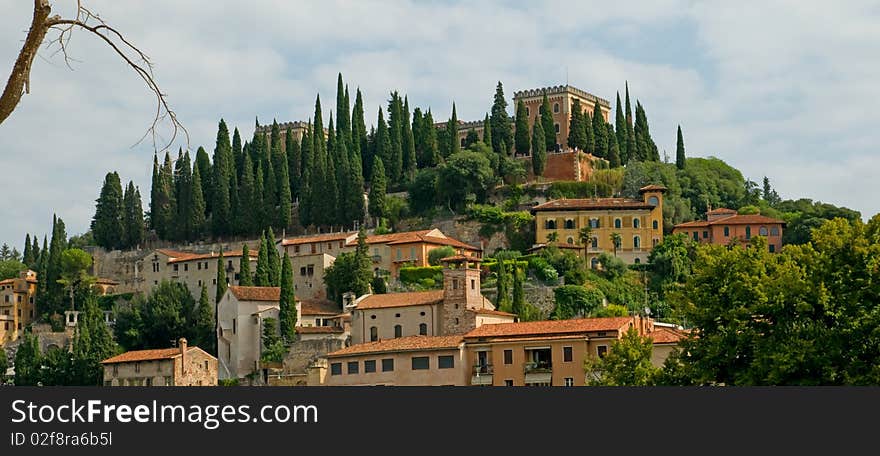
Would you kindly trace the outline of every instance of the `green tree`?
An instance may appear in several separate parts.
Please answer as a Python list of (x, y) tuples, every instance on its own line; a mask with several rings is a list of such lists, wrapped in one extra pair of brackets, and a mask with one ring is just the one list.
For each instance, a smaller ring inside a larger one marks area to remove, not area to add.
[(36, 336), (26, 331), (15, 355), (14, 362), (15, 373), (14, 378), (14, 384), (17, 386), (36, 386), (40, 383), (42, 358), (38, 341)]
[(582, 246), (584, 250), (584, 259), (585, 267), (589, 269), (589, 259), (588, 250), (591, 245), (592, 241), (592, 234), (593, 228), (588, 224), (578, 230), (578, 241)]
[(681, 170), (685, 169), (686, 163), (684, 142), (680, 125), (679, 124), (677, 131), (677, 136), (676, 159), (676, 167)]
[(127, 187), (123, 198), (124, 212), (124, 226), (125, 240), (122, 244), (128, 248), (136, 247), (142, 243), (144, 239), (144, 231), (145, 229), (144, 216), (139, 189), (135, 187), (131, 180)]
[(491, 110), (490, 124), (491, 132), (492, 147), (496, 154), (503, 156), (509, 155), (509, 148), (513, 141), (513, 137), (510, 118), (507, 112), (507, 103), (504, 95), (502, 83), (499, 81), (497, 85)]
[(83, 289), (87, 290), (94, 282), (95, 278), (89, 275), (87, 272), (91, 266), (93, 261), (91, 256), (82, 249), (66, 249), (61, 256), (61, 260), (60, 277), (57, 282), (67, 290), (70, 301), (70, 310), (75, 310), (75, 305), (74, 298), (77, 291)]
[(621, 164), (626, 164), (628, 157), (626, 154), (627, 148), (627, 129), (626, 118), (621, 106), (621, 101), (619, 93), (618, 91), (616, 95), (615, 118), (615, 126), (617, 151), (620, 163)]
[(206, 217), (205, 212), (205, 201), (202, 193), (201, 172), (197, 166), (193, 168), (192, 176), (191, 205), (188, 223), (189, 233), (186, 239), (194, 240), (202, 238), (205, 232)]
[(484, 145), (488, 146), (491, 151), (492, 149), (492, 144), (491, 121), (489, 116), (487, 112), (484, 118), (483, 123), (483, 130), (482, 141)]
[(114, 333), (117, 340), (127, 350), (166, 348), (181, 337), (196, 341), (198, 337), (193, 326), (189, 324), (192, 320), (190, 316), (195, 309), (195, 299), (184, 284), (162, 280), (146, 298), (136, 297), (128, 306), (117, 306)]
[(479, 141), (480, 141), (479, 136), (474, 128), (470, 128), (467, 133), (465, 138), (464, 147), (467, 148)]
[(255, 280), (255, 285), (261, 287), (271, 286), (271, 269), (269, 257), (268, 246), (266, 241), (265, 232), (261, 233), (261, 240), (256, 267)]
[(245, 242), (242, 246), (242, 254), (240, 259), (239, 268), (239, 286), (253, 286), (253, 276), (250, 269), (250, 257), (248, 245)]
[(453, 103), (452, 114), (447, 123), (445, 133), (448, 144), (445, 157), (447, 157), (460, 151), (460, 146), (458, 130), (458, 124), (459, 124), (457, 116), (455, 103)]
[(450, 246), (443, 246), (430, 250), (428, 253), (428, 261), (429, 265), (434, 266), (439, 266), (441, 259), (455, 255), (455, 249)]
[(200, 299), (193, 315), (193, 320), (191, 326), (196, 336), (191, 342), (211, 354), (217, 356), (215, 326), (215, 318), (214, 311), (215, 303), (211, 303), (208, 293), (207, 288), (204, 284), (201, 288)]
[(221, 119), (219, 123), (217, 136), (213, 159), (212, 192), (213, 199), (211, 204), (212, 210), (212, 231), (215, 236), (220, 236), (229, 233), (229, 223), (231, 213), (230, 200), (230, 166), (229, 159), (232, 154), (232, 148), (230, 143), (229, 134), (225, 121)]
[(8, 360), (7, 355), (5, 349), (0, 349), (0, 385), (5, 385), (7, 381), (6, 373), (8, 369)]
[(387, 216), (386, 193), (386, 188), (385, 171), (382, 158), (377, 155), (374, 159), (372, 174), (372, 178), (369, 195), (369, 214), (374, 217), (380, 220)]
[(441, 161), (441, 157), (438, 145), (438, 139), (433, 117), (431, 110), (429, 109), (425, 115), (423, 122), (424, 148), (422, 155), (421, 167), (433, 167), (438, 165)]
[(254, 178), (253, 165), (249, 154), (244, 154), (243, 161), (243, 169), (241, 173), (241, 177), (238, 194), (239, 206), (235, 214), (235, 222), (238, 232), (245, 234), (251, 234), (257, 229), (255, 225), (256, 213), (256, 209), (261, 203), (256, 202), (258, 195), (256, 192), (256, 184)]
[(563, 320), (561, 319), (581, 318), (589, 316), (597, 309), (603, 305), (605, 298), (604, 294), (599, 290), (595, 288), (589, 288), (579, 285), (564, 285), (554, 289), (554, 298), (555, 306), (550, 318)]
[(574, 99), (572, 106), (572, 110), (570, 118), (569, 131), (567, 145), (572, 148), (577, 148), (583, 150), (587, 150), (587, 142), (585, 126), (584, 112), (579, 99)]
[(516, 107), (515, 128), (515, 153), (522, 155), (528, 155), (531, 149), (531, 144), (528, 125), (528, 112), (522, 100), (519, 100)]
[(623, 163), (620, 157), (620, 152), (619, 145), (614, 134), (613, 128), (609, 123), (608, 126), (607, 138), (609, 138), (608, 145), (608, 153), (606, 158), (609, 162), (609, 168), (615, 168), (620, 167)]
[(21, 272), (27, 270), (27, 265), (16, 260), (0, 260), (0, 280), (4, 280), (14, 278), (18, 278)]
[(551, 106), (546, 92), (544, 92), (542, 102), (540, 109), (540, 115), (542, 127), (544, 133), (546, 146), (545, 151), (555, 150), (557, 140), (554, 121), (552, 115)]
[(89, 293), (83, 304), (78, 320), (72, 346), (72, 363), (70, 363), (70, 372), (62, 384), (71, 385), (95, 386), (101, 384), (103, 375), (103, 368), (101, 361), (110, 357), (117, 352), (117, 346), (104, 319), (104, 314), (98, 305), (97, 298), (93, 293)]
[(300, 198), (302, 173), (301, 167), (302, 161), (300, 144), (295, 138), (293, 134), (293, 129), (289, 128), (286, 130), (285, 145), (288, 167), (288, 183), (292, 198)]
[(767, 176), (763, 176), (763, 184), (762, 199), (767, 202), (770, 207), (774, 207), (781, 203), (781, 199), (775, 189), (773, 189)]
[(294, 292), (293, 275), (292, 268), (289, 256), (284, 255), (282, 263), (280, 290), (280, 306), (279, 311), (280, 329), (281, 335), (285, 342), (289, 344), (295, 341), (297, 316)]
[(327, 291), (327, 297), (341, 306), (343, 293), (352, 292), (359, 296), (366, 293), (367, 289), (359, 290), (354, 287), (361, 286), (362, 281), (357, 278), (363, 274), (363, 270), (358, 265), (358, 259), (355, 252), (344, 252), (338, 256), (334, 263), (325, 270), (324, 281)]
[(496, 268), (496, 278), (497, 295), (495, 305), (496, 309), (503, 311), (512, 311), (512, 303), (509, 291), (509, 279), (507, 268), (503, 259), (499, 259)]
[(663, 240), (652, 249), (648, 261), (650, 265), (650, 286), (652, 291), (658, 294), (661, 299), (665, 299), (666, 293), (681, 287), (691, 275), (696, 254), (696, 245), (690, 241), (688, 236), (684, 232), (665, 236)]
[(31, 234), (27, 233), (24, 245), (24, 249), (21, 262), (29, 267), (36, 262), (35, 261), (34, 254), (30, 235)]
[(396, 182), (401, 179), (403, 160), (402, 137), (403, 127), (402, 123), (403, 111), (402, 101), (397, 91), (391, 92), (391, 99), (388, 106), (389, 120), (389, 125), (390, 152), (387, 160), (383, 159), (386, 169), (387, 175), (392, 182)]
[(535, 176), (542, 176), (546, 167), (547, 155), (547, 151), (545, 139), (545, 132), (542, 124), (542, 120), (540, 117), (536, 117), (533, 127), (531, 146), (532, 146), (532, 169)]
[(525, 301), (524, 287), (523, 289), (524, 274), (517, 265), (515, 259), (512, 263), (512, 279), (513, 279), (511, 308), (513, 313), (517, 314), (521, 319), (525, 319), (527, 304)]
[(625, 163), (627, 164), (631, 161), (640, 160), (645, 160), (638, 156), (635, 132), (631, 106), (630, 96), (628, 88), (628, 81), (625, 84), (625, 111), (626, 131), (627, 141), (626, 154), (625, 152), (626, 159)]
[(368, 293), (371, 279), (373, 274), (372, 267), (372, 261), (368, 250), (368, 246), (366, 242), (366, 232), (365, 227), (361, 226), (358, 233), (358, 241), (353, 260), (354, 262), (354, 269), (353, 280), (351, 284), (351, 290), (358, 296)]
[(415, 146), (415, 142), (413, 128), (410, 121), (408, 98), (405, 95), (404, 101), (402, 121), (403, 123), (402, 127), (403, 175), (403, 180), (407, 182), (411, 181), (414, 177), (417, 166), (417, 162)]
[(591, 118), (594, 142), (595, 143), (593, 155), (603, 158), (609, 158), (607, 153), (609, 138), (607, 138), (607, 131), (606, 124), (598, 99), (594, 105)]
[(226, 268), (224, 264), (224, 258), (222, 249), (221, 249), (218, 256), (217, 265), (217, 275), (216, 280), (217, 282), (215, 294), (215, 303), (219, 303), (223, 296), (226, 292), (228, 285), (228, 281)]
[(262, 320), (262, 343), (263, 349), (260, 359), (262, 363), (282, 363), (287, 352), (287, 348), (279, 334), (279, 324), (275, 318), (267, 317)]
[(122, 248), (125, 237), (123, 218), (123, 192), (118, 174), (114, 171), (106, 174), (96, 206), (95, 214), (92, 220), (91, 230), (98, 245), (109, 250)]
[(599, 358), (588, 357), (585, 361), (585, 369), (588, 379), (588, 384), (595, 386), (650, 386), (655, 385), (661, 370), (653, 366), (651, 362), (651, 356), (653, 344), (651, 339), (642, 337), (635, 328), (630, 328), (620, 339), (613, 341), (605, 357)]
[(440, 168), (441, 196), (448, 207), (461, 210), (468, 199), (468, 195), (472, 195), (476, 202), (481, 203), (486, 202), (488, 191), (495, 183), (495, 176), (489, 161), (483, 154), (469, 150), (464, 150), (449, 157), (448, 161)]

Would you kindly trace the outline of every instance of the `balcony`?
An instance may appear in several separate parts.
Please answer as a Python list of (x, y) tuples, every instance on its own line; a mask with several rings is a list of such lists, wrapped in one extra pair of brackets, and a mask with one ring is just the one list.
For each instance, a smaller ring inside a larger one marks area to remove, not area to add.
[(376, 263), (381, 262), (382, 258), (380, 255), (372, 255), (371, 258), (372, 262)]
[(492, 364), (484, 364), (473, 366), (472, 372), (472, 376), (471, 385), (492, 385), (493, 381), (494, 368)]
[(524, 382), (526, 385), (531, 384), (550, 384), (552, 380), (552, 364), (549, 362), (528, 362), (524, 364)]

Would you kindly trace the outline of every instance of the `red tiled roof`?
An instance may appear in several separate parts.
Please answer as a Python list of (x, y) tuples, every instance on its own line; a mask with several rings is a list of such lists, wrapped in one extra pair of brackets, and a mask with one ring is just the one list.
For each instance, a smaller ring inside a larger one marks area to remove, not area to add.
[[(334, 316), (339, 315), (340, 311), (339, 307), (332, 301), (320, 299), (306, 299), (301, 301), (301, 314), (304, 315)], [(279, 292), (279, 299), (280, 297), (280, 290)]]
[(298, 245), (319, 242), (327, 242), (345, 240), (352, 236), (357, 236), (358, 232), (341, 232), (339, 233), (334, 233), (318, 234), (310, 236), (306, 236), (282, 239), (281, 242), (281, 246)]
[[(211, 252), (209, 253), (200, 254), (190, 253), (169, 259), (167, 263), (175, 263), (198, 260), (211, 259), (215, 259), (219, 257), (219, 252)], [(224, 258), (229, 258), (240, 257), (243, 255), (241, 249), (236, 251), (223, 252)], [(249, 257), (257, 257), (259, 252), (257, 251), (249, 251)]]
[(466, 338), (475, 338), (513, 336), (544, 335), (575, 333), (582, 333), (600, 331), (616, 331), (633, 321), (632, 317), (614, 317), (610, 318), (592, 318), (582, 319), (537, 321), (513, 323), (488, 324), (478, 327), (465, 335)]
[[(425, 243), (439, 245), (446, 245), (476, 251), (482, 251), (479, 247), (473, 246), (453, 238), (442, 236), (433, 236), (429, 234), (436, 230), (425, 230), (367, 236), (365, 240), (366, 244), (380, 244), (395, 245), (413, 243)], [(357, 246), (357, 238), (348, 242), (348, 246)]]
[(531, 208), (532, 212), (544, 211), (567, 210), (625, 210), (640, 209), (651, 210), (655, 207), (643, 201), (625, 198), (593, 198), (591, 199), (562, 199), (549, 201)]
[(344, 332), (343, 328), (335, 326), (301, 326), (295, 328), (295, 332), (302, 334), (339, 334)]
[(0, 281), (0, 284), (12, 284), (17, 280), (24, 280), (29, 283), (38, 283), (37, 279), (28, 277), (30, 278), (23, 279), (19, 278), (13, 278), (7, 279)]
[[(130, 351), (120, 354), (102, 361), (102, 364), (108, 364), (128, 362), (145, 361), (171, 359), (180, 355), (180, 348), (167, 348), (163, 349), (153, 349)], [(187, 352), (188, 352), (199, 347), (192, 346), (187, 348)]]
[(783, 220), (777, 219), (755, 214), (751, 214), (749, 215), (735, 215), (716, 219), (709, 221), (704, 221), (702, 220), (682, 223), (674, 226), (674, 228), (703, 227), (718, 225), (775, 224), (785, 225), (787, 223)]
[(668, 190), (667, 187), (660, 185), (653, 184), (645, 186), (639, 189), (639, 192), (642, 193), (650, 191), (659, 191), (664, 192)]
[(482, 308), (477, 309), (467, 309), (468, 311), (473, 312), (477, 314), (493, 315), (500, 316), (509, 316), (516, 317), (516, 314), (512, 313), (505, 312), (497, 310)]
[(686, 332), (666, 327), (656, 327), (655, 325), (654, 331), (647, 336), (652, 339), (654, 344), (677, 344), (681, 339), (686, 337)]
[(384, 352), (417, 351), (424, 350), (456, 349), (462, 341), (462, 335), (454, 335), (452, 336), (413, 336), (397, 338), (357, 344), (327, 354), (327, 357), (335, 357)]
[(357, 304), (357, 309), (373, 309), (433, 304), (443, 301), (443, 290), (432, 290), (430, 291), (378, 294), (369, 295)]
[(706, 212), (707, 215), (722, 214), (736, 214), (737, 212), (738, 211), (726, 208), (718, 208)]
[(280, 299), (280, 287), (266, 287), (244, 286), (231, 286), (227, 289), (239, 300), (244, 301), (271, 301), (278, 302)]
[(180, 257), (189, 255), (192, 253), (183, 252), (171, 249), (158, 249), (155, 251), (157, 251), (167, 256), (172, 257)]

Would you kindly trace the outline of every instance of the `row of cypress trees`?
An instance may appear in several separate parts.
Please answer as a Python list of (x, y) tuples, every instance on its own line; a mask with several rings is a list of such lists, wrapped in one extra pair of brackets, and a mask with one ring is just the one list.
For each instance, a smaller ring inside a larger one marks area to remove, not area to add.
[(140, 190), (130, 180), (123, 193), (120, 177), (116, 171), (106, 174), (99, 197), (96, 201), (96, 210), (90, 226), (96, 244), (108, 249), (122, 249), (135, 247), (143, 242), (145, 226)]

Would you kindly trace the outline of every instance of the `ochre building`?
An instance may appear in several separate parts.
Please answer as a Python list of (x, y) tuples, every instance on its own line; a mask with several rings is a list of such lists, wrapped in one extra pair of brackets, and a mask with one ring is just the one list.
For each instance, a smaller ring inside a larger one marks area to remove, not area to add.
[(747, 245), (754, 236), (761, 236), (767, 239), (768, 248), (770, 252), (778, 252), (782, 246), (782, 238), (785, 221), (760, 215), (739, 215), (737, 211), (725, 208), (720, 208), (707, 212), (707, 221), (700, 220), (679, 224), (674, 227), (673, 233), (684, 233), (695, 241), (720, 245), (728, 245), (732, 244)]

